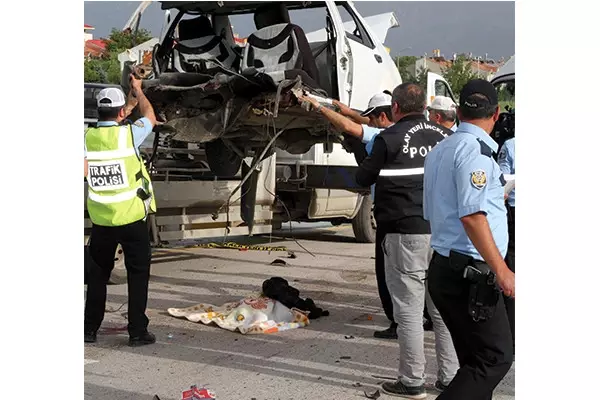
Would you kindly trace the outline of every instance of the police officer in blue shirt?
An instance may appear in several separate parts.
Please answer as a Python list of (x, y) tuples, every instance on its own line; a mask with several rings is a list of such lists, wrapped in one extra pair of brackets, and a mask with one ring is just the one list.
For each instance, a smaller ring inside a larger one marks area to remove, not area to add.
[(498, 98), (495, 89), (488, 81), (477, 79), (468, 82), (461, 91), (458, 112), (460, 124), (456, 132), (437, 145), (427, 155), (424, 168), (424, 193), (423, 212), (431, 227), (431, 245), (434, 251), (428, 274), (430, 294), (452, 336), (460, 367), (455, 377), (438, 399), (492, 400), (493, 391), (509, 370), (513, 361), (512, 343), (509, 322), (500, 291), (512, 298), (515, 294), (514, 273), (508, 268), (504, 260), (508, 245), (508, 232), (502, 173), (493, 156), (498, 149), (496, 142), (489, 136), (499, 115)]
[[(510, 270), (515, 272), (515, 189), (513, 188), (508, 195), (507, 202), (507, 211), (509, 235), (508, 249), (506, 258), (506, 262)], [(498, 156), (498, 161), (500, 168), (504, 175), (505, 181), (515, 180), (515, 140), (514, 137), (504, 142)], [(513, 343), (513, 353), (515, 344), (515, 304), (514, 299), (505, 296), (504, 300), (511, 328)]]
[[(128, 274), (128, 329), (130, 346), (140, 346), (155, 343), (156, 337), (147, 330), (149, 321), (146, 315), (151, 258), (151, 248), (148, 227), (145, 218), (129, 224), (117, 226), (92, 225), (89, 253), (92, 263), (90, 268), (84, 315), (84, 343), (94, 343), (97, 339), (97, 333), (104, 318), (107, 290), (106, 286), (114, 266), (114, 256), (118, 243), (122, 246), (125, 256), (125, 263)], [(96, 128), (88, 128), (86, 135), (92, 130), (98, 131), (120, 125), (137, 104), (141, 117), (131, 124), (131, 132), (136, 155), (140, 155), (138, 148), (150, 134), (156, 124), (156, 117), (152, 106), (142, 91), (142, 82), (131, 75), (131, 93), (127, 102), (121, 89), (112, 87), (101, 90), (97, 96), (98, 112), (98, 122)], [(88, 176), (87, 159), (88, 151), (84, 140), (84, 150), (85, 176)]]

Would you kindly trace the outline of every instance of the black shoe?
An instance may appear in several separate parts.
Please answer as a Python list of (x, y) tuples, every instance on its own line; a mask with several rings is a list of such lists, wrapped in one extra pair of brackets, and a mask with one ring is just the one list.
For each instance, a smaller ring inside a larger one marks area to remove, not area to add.
[(394, 382), (386, 382), (382, 384), (382, 388), (384, 393), (394, 396), (402, 397), (410, 399), (426, 399), (427, 395), (423, 385), (414, 387), (410, 387), (403, 385), (399, 379), (398, 381)]
[(441, 381), (437, 380), (434, 385), (434, 387), (437, 391), (441, 392), (445, 391), (448, 387), (448, 385), (444, 385)]
[(97, 333), (95, 332), (84, 332), (84, 342), (87, 343), (95, 343), (97, 339)]
[(430, 320), (428, 319), (424, 321), (423, 327), (424, 331), (433, 331), (433, 322)]
[(389, 328), (385, 329), (386, 330), (376, 331), (374, 332), (374, 336), (375, 338), (386, 339), (396, 339), (398, 338), (397, 333), (397, 325), (396, 323), (392, 323)]
[(156, 342), (156, 338), (155, 337), (152, 333), (147, 332), (140, 336), (131, 337), (130, 335), (129, 342), (129, 346), (134, 347), (146, 345), (155, 343)]

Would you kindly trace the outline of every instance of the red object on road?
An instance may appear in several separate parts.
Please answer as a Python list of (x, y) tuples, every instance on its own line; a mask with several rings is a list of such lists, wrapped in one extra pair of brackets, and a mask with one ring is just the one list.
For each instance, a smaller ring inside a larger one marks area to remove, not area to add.
[(182, 400), (216, 400), (215, 395), (207, 389), (203, 388), (199, 389), (194, 385), (188, 390), (182, 392)]

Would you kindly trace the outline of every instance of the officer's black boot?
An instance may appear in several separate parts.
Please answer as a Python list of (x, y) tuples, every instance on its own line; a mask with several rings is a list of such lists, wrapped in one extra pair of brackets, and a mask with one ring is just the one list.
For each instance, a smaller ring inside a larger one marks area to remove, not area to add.
[(134, 347), (146, 345), (155, 343), (156, 339), (154, 335), (149, 332), (147, 332), (142, 335), (133, 337), (130, 336), (129, 341), (129, 346)]
[(93, 331), (85, 331), (84, 334), (84, 342), (87, 343), (95, 343), (97, 339), (97, 333)]
[(398, 338), (397, 333), (397, 323), (393, 322), (392, 322), (389, 328), (385, 329), (386, 330), (376, 331), (374, 332), (374, 336), (375, 338), (386, 339), (396, 339)]

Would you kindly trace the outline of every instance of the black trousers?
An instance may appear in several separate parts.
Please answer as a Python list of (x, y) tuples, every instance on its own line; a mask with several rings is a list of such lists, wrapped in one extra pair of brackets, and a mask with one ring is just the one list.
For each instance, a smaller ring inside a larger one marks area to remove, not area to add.
[(149, 321), (145, 313), (147, 304), (151, 257), (151, 248), (147, 222), (141, 220), (130, 224), (116, 227), (92, 226), (89, 251), (92, 262), (90, 267), (85, 308), (84, 327), (86, 332), (95, 332), (99, 329), (104, 317), (107, 293), (107, 284), (114, 266), (114, 259), (117, 245), (121, 244), (123, 250), (127, 272), (128, 298), (128, 331), (131, 336), (139, 336), (146, 332)]
[(383, 243), (386, 233), (383, 229), (376, 229), (376, 243), (375, 266), (376, 276), (379, 296), (385, 313), (390, 322), (394, 322), (393, 307), (390, 293), (387, 286), (385, 272), (385, 266), (383, 248)]
[[(515, 207), (512, 207), (507, 204), (508, 219), (509, 239), (507, 255), (505, 259), (506, 264), (512, 272), (515, 272)], [(508, 297), (504, 297), (505, 306), (511, 329), (513, 344), (513, 351), (514, 353), (515, 339), (515, 299)]]
[(475, 322), (468, 313), (469, 282), (460, 273), (451, 269), (447, 258), (434, 253), (429, 269), (428, 277), (430, 295), (450, 333), (457, 353), (460, 367), (455, 377), (451, 382), (449, 386), (437, 399), (442, 400), (491, 400), (493, 392), (496, 387), (508, 372), (513, 362), (512, 343), (510, 335), (510, 328), (502, 296), (500, 296), (493, 317), (485, 321)]

